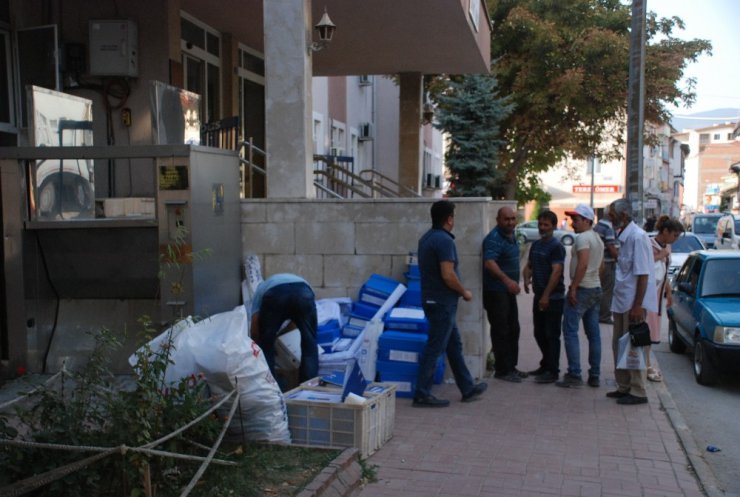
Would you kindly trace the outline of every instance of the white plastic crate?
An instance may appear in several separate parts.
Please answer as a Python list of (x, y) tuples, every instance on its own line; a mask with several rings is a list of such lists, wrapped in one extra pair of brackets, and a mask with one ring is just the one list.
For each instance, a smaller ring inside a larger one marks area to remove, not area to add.
[[(286, 393), (285, 397), (287, 406), (289, 426), (293, 443), (317, 446), (346, 447), (357, 447), (362, 457), (367, 457), (376, 451), (392, 436), (395, 416), (395, 385), (376, 383), (369, 385), (364, 395), (367, 399), (363, 404), (352, 404), (318, 400), (322, 397), (341, 396), (341, 390), (330, 387), (319, 387), (301, 386)], [(312, 399), (304, 398), (307, 392), (316, 398)]]

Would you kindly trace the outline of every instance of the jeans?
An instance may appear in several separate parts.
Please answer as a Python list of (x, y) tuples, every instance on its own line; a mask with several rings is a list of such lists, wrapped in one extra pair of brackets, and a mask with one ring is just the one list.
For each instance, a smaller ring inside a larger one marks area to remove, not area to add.
[(600, 315), (599, 317), (601, 321), (608, 321), (612, 320), (611, 305), (615, 279), (616, 261), (605, 261), (603, 263), (603, 269), (600, 273), (600, 279), (602, 291), (602, 297), (600, 303)]
[(309, 286), (301, 282), (277, 285), (266, 292), (263, 297), (259, 311), (259, 339), (258, 344), (262, 350), (270, 370), (274, 375), (275, 340), (283, 322), (290, 319), (299, 329), (301, 337), (301, 362), (299, 368), (299, 380), (302, 382), (317, 376), (319, 367), (318, 362), (318, 352), (316, 340), (317, 330), (317, 317), (314, 293)]
[(564, 307), (562, 331), (568, 364), (568, 374), (575, 377), (581, 378), (579, 335), (578, 334), (580, 320), (582, 319), (585, 331), (589, 344), (589, 376), (599, 377), (600, 373), (601, 351), (601, 344), (599, 322), (599, 310), (602, 293), (600, 288), (586, 288), (578, 287), (576, 291), (577, 302), (576, 306), (571, 305), (567, 298)]
[(463, 395), (470, 393), (475, 385), (472, 377), (464, 361), (462, 343), (459, 331), (456, 324), (456, 318), (457, 304), (429, 304), (425, 303), (423, 307), (425, 315), (429, 323), (428, 340), (421, 355), (417, 377), (415, 397), (420, 398), (428, 397), (431, 393), (436, 365), (439, 356), (445, 352), (456, 383), (458, 388)]
[(483, 301), (490, 327), (491, 340), (495, 363), (495, 374), (499, 377), (515, 371), (518, 361), (518, 345), (520, 334), (520, 327), (518, 319), (518, 310), (516, 296), (504, 291), (483, 291)]
[(557, 374), (559, 373), (560, 341), (561, 326), (563, 311), (564, 299), (550, 300), (547, 309), (541, 311), (539, 308), (540, 295), (534, 294), (533, 309), (532, 308), (533, 315), (534, 335), (536, 342), (542, 353), (542, 358), (540, 362), (540, 366), (543, 370)]

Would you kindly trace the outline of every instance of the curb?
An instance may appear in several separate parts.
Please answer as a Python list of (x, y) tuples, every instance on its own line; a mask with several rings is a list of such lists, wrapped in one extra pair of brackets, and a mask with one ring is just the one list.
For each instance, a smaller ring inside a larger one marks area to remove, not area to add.
[(355, 448), (348, 448), (344, 450), (305, 487), (296, 497), (348, 497), (359, 487), (362, 475), (362, 469), (359, 463), (359, 450)]
[(702, 455), (701, 451), (697, 446), (692, 436), (689, 428), (675, 404), (670, 393), (664, 383), (655, 383), (656, 390), (659, 400), (673, 428), (677, 435), (701, 488), (708, 497), (722, 497), (726, 494), (718, 487), (717, 479)]

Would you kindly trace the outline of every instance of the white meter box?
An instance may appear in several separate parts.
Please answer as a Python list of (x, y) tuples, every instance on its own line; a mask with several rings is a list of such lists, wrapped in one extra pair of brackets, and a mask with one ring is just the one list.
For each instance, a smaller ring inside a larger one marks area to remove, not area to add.
[(125, 20), (90, 20), (89, 27), (90, 74), (98, 76), (115, 76), (138, 77), (138, 49), (137, 26), (133, 21)]

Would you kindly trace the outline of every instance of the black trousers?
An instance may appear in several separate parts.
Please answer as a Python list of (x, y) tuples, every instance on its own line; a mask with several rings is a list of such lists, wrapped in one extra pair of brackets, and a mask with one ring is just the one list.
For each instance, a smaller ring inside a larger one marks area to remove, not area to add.
[(532, 309), (533, 317), (534, 335), (536, 342), (542, 353), (542, 359), (540, 362), (540, 367), (545, 370), (559, 375), (560, 341), (562, 317), (564, 305), (564, 299), (550, 300), (547, 309), (540, 311), (538, 302), (542, 296), (535, 294)]
[(516, 368), (518, 361), (518, 345), (520, 334), (520, 327), (518, 319), (518, 310), (516, 296), (504, 291), (483, 291), (483, 301), (490, 327), (491, 340), (495, 363), (495, 374), (501, 376), (513, 372)]

